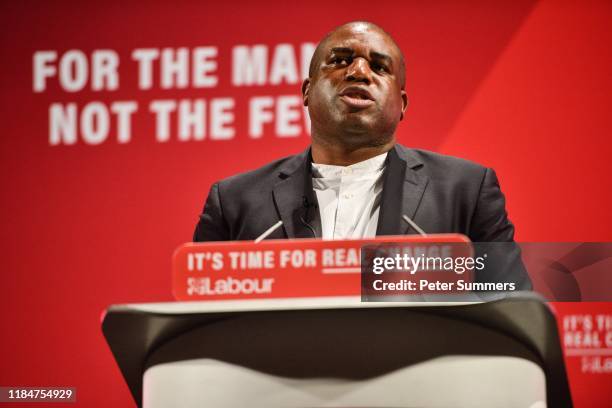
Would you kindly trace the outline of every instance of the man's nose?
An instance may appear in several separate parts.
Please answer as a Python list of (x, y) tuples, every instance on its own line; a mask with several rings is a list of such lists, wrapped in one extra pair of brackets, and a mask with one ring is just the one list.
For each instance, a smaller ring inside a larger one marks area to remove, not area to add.
[(369, 65), (368, 61), (364, 58), (355, 58), (352, 62), (348, 67), (346, 73), (346, 80), (351, 81), (360, 81), (365, 82), (369, 84), (371, 81), (371, 76), (372, 72)]

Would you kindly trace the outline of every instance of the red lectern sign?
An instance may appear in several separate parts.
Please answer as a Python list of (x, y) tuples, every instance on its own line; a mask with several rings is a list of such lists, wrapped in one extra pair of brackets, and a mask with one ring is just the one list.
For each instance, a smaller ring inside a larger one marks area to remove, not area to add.
[[(471, 256), (471, 248), (468, 237), (458, 234), (434, 234), (426, 236), (387, 236), (370, 239), (331, 241), (316, 239), (266, 240), (256, 244), (252, 241), (211, 242), (207, 243), (188, 243), (181, 246), (175, 251), (173, 258), (173, 292), (176, 300), (218, 300), (256, 298), (315, 297), (326, 296), (359, 296), (361, 292), (361, 267), (362, 247), (375, 248), (380, 244), (387, 252), (390, 244), (401, 246), (403, 253), (409, 252), (410, 258), (420, 262), (418, 258)], [(443, 275), (437, 275), (444, 281)]]

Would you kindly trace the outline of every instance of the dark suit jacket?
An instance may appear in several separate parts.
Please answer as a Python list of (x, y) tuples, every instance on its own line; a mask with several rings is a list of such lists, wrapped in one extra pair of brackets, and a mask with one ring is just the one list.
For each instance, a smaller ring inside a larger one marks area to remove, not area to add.
[[(396, 144), (387, 157), (377, 235), (398, 235), (415, 233), (401, 218), (404, 214), (411, 218), (427, 233), (463, 233), (476, 242), (513, 242), (514, 227), (507, 217), (504, 198), (494, 171), (469, 161), (422, 150), (412, 149)], [(231, 177), (216, 183), (212, 186), (194, 233), (195, 241), (253, 240), (280, 220), (284, 221), (283, 226), (270, 235), (269, 239), (321, 237), (321, 224), (317, 201), (312, 185), (310, 148), (303, 153), (278, 160), (256, 170)], [(529, 280), (520, 261), (520, 251), (514, 246), (511, 262), (519, 262), (522, 272), (499, 271), (499, 281), (516, 281), (520, 288), (530, 288)]]

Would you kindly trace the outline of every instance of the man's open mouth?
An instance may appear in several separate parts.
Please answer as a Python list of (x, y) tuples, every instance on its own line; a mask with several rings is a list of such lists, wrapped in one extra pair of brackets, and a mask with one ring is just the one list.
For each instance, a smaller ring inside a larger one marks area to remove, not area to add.
[(354, 99), (369, 100), (375, 100), (372, 96), (369, 91), (360, 87), (352, 86), (346, 88), (340, 92), (340, 96), (347, 96)]
[(360, 87), (352, 86), (348, 87), (339, 93), (341, 99), (347, 104), (352, 107), (358, 108), (362, 108), (367, 107), (374, 104), (374, 99), (370, 93), (365, 89)]

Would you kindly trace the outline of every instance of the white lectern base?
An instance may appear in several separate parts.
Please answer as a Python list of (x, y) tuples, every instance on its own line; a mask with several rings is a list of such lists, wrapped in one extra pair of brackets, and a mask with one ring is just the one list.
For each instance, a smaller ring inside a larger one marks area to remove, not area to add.
[(362, 381), (319, 378), (297, 379), (274, 376), (243, 367), (212, 359), (196, 359), (155, 365), (145, 371), (143, 384), (143, 408), (253, 407), (435, 407), (497, 407), (546, 408), (546, 386), (545, 373), (537, 364), (521, 358), (505, 356), (445, 356), (426, 361), (377, 377)]

